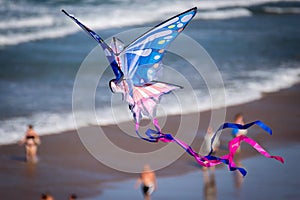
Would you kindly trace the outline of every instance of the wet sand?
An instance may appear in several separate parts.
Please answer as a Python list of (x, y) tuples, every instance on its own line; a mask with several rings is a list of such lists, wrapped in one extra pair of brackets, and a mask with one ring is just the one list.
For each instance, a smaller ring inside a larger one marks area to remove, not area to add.
[[(127, 197), (127, 193), (121, 194), (119, 189), (114, 189), (123, 183), (127, 185), (136, 178), (138, 174), (120, 172), (104, 165), (93, 157), (82, 144), (76, 131), (70, 131), (41, 137), (42, 143), (39, 149), (39, 162), (35, 164), (29, 164), (24, 161), (24, 147), (14, 144), (0, 146), (0, 194), (2, 199), (38, 199), (41, 193), (50, 192), (57, 199), (67, 199), (68, 194), (75, 193), (81, 198), (91, 198), (106, 199), (108, 193), (120, 193), (123, 197)], [(288, 152), (295, 153), (299, 151), (300, 137), (297, 126), (300, 121), (300, 84), (275, 93), (267, 94), (260, 100), (227, 108), (226, 121), (232, 121), (234, 115), (239, 112), (244, 112), (246, 123), (259, 119), (263, 121), (273, 129), (273, 136), (263, 133), (253, 133), (249, 132), (249, 136), (260, 142), (271, 154), (277, 154), (288, 158), (287, 161), (291, 160)], [(248, 195), (253, 193), (272, 193), (272, 184), (283, 189), (285, 197), (293, 199), (297, 192), (286, 182), (292, 177), (294, 168), (289, 162), (282, 167), (277, 161), (262, 157), (248, 146), (243, 146), (242, 159), (248, 158), (242, 163), (248, 172), (241, 189), (247, 192), (240, 195), (232, 194), (235, 190), (229, 188), (233, 183), (232, 179), (233, 173), (228, 171), (226, 167), (216, 169), (216, 178), (218, 195), (224, 194), (230, 197), (245, 199), (243, 195)], [(156, 172), (159, 180), (159, 189), (156, 194), (159, 200), (169, 195), (184, 196), (188, 185), (197, 185), (188, 193), (194, 198), (203, 198), (203, 190), (201, 186), (203, 175), (193, 158), (185, 154), (174, 163)], [(116, 145), (129, 151), (140, 152), (148, 152), (164, 146), (164, 144), (152, 144), (126, 135), (116, 126), (106, 126), (101, 128), (107, 133), (113, 133), (108, 136)], [(205, 131), (209, 123), (211, 112), (200, 112), (201, 118), (198, 133), (192, 145), (197, 152), (200, 148)], [(178, 127), (176, 123), (181, 116), (169, 116), (164, 128), (170, 132)], [(81, 129), (88, 134), (99, 133), (98, 127), (92, 126)], [(188, 177), (190, 173), (194, 173), (193, 177), (198, 176), (194, 181), (199, 180), (199, 185), (186, 178), (182, 179), (178, 176)], [(263, 171), (268, 171), (264, 166), (269, 166), (274, 174), (269, 172), (268, 175), (262, 175)], [(163, 186), (176, 182), (178, 189)], [(225, 143), (230, 138), (228, 134), (223, 134), (222, 139)], [(299, 176), (293, 185), (300, 186)], [(189, 114), (188, 118), (193, 119), (195, 114)], [(255, 162), (268, 163), (256, 166)], [(269, 185), (269, 192), (262, 189)], [(140, 191), (132, 190), (140, 197)], [(110, 199), (117, 199), (117, 196), (110, 196)], [(186, 185), (181, 190), (180, 185)], [(113, 182), (126, 181), (116, 184)], [(290, 150), (292, 144), (294, 149)], [(256, 182), (258, 176), (260, 181)], [(98, 141), (93, 141), (96, 145)], [(156, 157), (155, 159), (165, 159)], [(129, 188), (134, 188), (130, 184)], [(109, 149), (103, 150), (109, 152)]]
[[(200, 169), (183, 175), (159, 178), (158, 181), (158, 190), (154, 192), (152, 196), (154, 200), (173, 199), (224, 199), (224, 200), (239, 199), (298, 199), (300, 193), (299, 189), (300, 183), (299, 179), (300, 177), (299, 173), (297, 173), (297, 169), (300, 163), (295, 157), (296, 157), (300, 148), (300, 144), (292, 144), (285, 148), (281, 148), (271, 151), (276, 154), (281, 154), (285, 159), (286, 163), (283, 165), (272, 160), (256, 156), (251, 158), (247, 158), (242, 161), (243, 166), (248, 170), (248, 174), (244, 179), (236, 173), (228, 173), (227, 169), (222, 168), (208, 174), (209, 182), (204, 183), (203, 173)], [(128, 199), (142, 199), (142, 194), (140, 190), (135, 190), (133, 186), (136, 180), (131, 178), (130, 180), (108, 184), (109, 189), (105, 190), (103, 194), (93, 198), (89, 198), (86, 200), (111, 199), (123, 199), (124, 195)]]

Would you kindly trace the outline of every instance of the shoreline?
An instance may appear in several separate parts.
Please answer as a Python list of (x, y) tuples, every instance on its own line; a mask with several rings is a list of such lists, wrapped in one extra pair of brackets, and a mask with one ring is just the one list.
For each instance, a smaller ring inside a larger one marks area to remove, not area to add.
[[(225, 108), (207, 109), (199, 111), (193, 113), (173, 114), (168, 115), (168, 117), (172, 118), (176, 118), (181, 115), (196, 115), (200, 114), (205, 116), (205, 118), (207, 117), (207, 113), (211, 113), (213, 109), (214, 110), (219, 110), (224, 109), (226, 110), (231, 109), (235, 110), (234, 107), (241, 107), (246, 104), (253, 103), (254, 103), (263, 99), (271, 95), (271, 96), (277, 93), (279, 93), (285, 90), (288, 90), (299, 85), (300, 85), (300, 82), (296, 82), (298, 83), (294, 83), (291, 87), (284, 88), (273, 92), (263, 92), (260, 98), (235, 104), (231, 105), (230, 105)], [(59, 134), (63, 134), (77, 132), (77, 129), (73, 128), (69, 129), (57, 131), (51, 131), (46, 133), (40, 134), (40, 137), (46, 137)], [(117, 124), (107, 123), (108, 124), (100, 125), (92, 124), (84, 126), (79, 127), (78, 129), (85, 129), (91, 127), (104, 127), (104, 128), (117, 126)], [(0, 144), (0, 147), (5, 146), (15, 145), (18, 144), (18, 141), (12, 141), (14, 142), (4, 143)], [(122, 124), (123, 127), (125, 125), (123, 124), (128, 124), (133, 122), (133, 118), (130, 120), (122, 121), (118, 122), (118, 124)], [(229, 121), (233, 119), (233, 117), (235, 116), (230, 114), (228, 115), (232, 117), (232, 119), (229, 119)], [(159, 118), (164, 118), (164, 116), (159, 116), (161, 117), (156, 117)], [(143, 119), (142, 119), (142, 121), (148, 121)], [(227, 116), (226, 119), (228, 118)]]
[[(40, 159), (36, 165), (30, 165), (24, 162), (24, 147), (14, 144), (0, 145), (0, 158), (1, 162), (0, 175), (1, 179), (0, 184), (1, 197), (8, 199), (14, 199), (27, 197), (29, 199), (34, 199), (39, 197), (41, 193), (50, 192), (57, 199), (61, 199), (66, 198), (68, 194), (75, 193), (81, 198), (88, 198), (94, 196), (98, 196), (108, 187), (109, 183), (132, 178), (136, 178), (138, 174), (130, 174), (117, 171), (106, 166), (95, 159), (85, 148), (82, 144), (76, 130), (56, 134), (41, 136), (42, 145), (40, 146), (38, 154)], [(300, 112), (298, 108), (300, 100), (300, 84), (298, 83), (290, 88), (271, 93), (264, 94), (263, 98), (248, 103), (232, 106), (226, 108), (226, 121), (232, 121), (235, 114), (240, 112), (244, 113), (246, 123), (259, 119), (271, 127), (273, 131), (273, 136), (269, 136), (261, 133), (249, 136), (260, 142), (272, 155), (272, 149), (284, 148), (288, 144), (294, 143), (299, 144), (300, 140), (297, 128), (299, 121)], [(116, 145), (129, 151), (140, 152), (149, 152), (158, 148), (162, 148), (165, 144), (150, 144), (122, 133), (116, 125), (102, 126), (105, 132), (116, 133), (108, 136)], [(185, 154), (176, 161), (170, 165), (156, 172), (158, 177), (176, 176), (201, 169), (200, 168), (190, 155)], [(210, 121), (211, 111), (200, 112), (201, 117), (198, 129), (198, 133), (191, 146), (198, 152), (201, 145), (204, 133)], [(164, 129), (171, 133), (177, 127), (176, 122), (180, 116), (168, 116)], [(248, 150), (243, 153), (242, 158), (257, 156), (258, 154), (248, 148), (244, 148)], [(99, 131), (96, 126), (81, 128), (88, 133)], [(226, 141), (229, 137), (229, 134), (222, 133), (221, 139)], [(195, 114), (188, 114), (188, 117), (192, 120)], [(222, 165), (222, 168), (230, 173), (228, 169)], [(18, 188), (19, 192), (13, 192), (14, 188)]]

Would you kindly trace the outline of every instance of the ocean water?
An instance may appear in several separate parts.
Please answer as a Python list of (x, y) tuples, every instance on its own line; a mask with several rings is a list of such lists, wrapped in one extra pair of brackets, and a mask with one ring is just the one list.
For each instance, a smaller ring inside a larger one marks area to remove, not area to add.
[[(103, 66), (108, 66), (104, 59), (99, 58), (104, 55), (99, 49), (95, 49), (96, 43), (84, 33), (59, 10), (64, 9), (73, 14), (91, 28), (96, 31), (105, 39), (121, 33), (122, 39), (128, 43), (144, 32), (132, 34), (125, 38), (126, 32), (131, 29), (150, 27), (194, 6), (198, 6), (198, 13), (183, 33), (201, 45), (207, 52), (215, 63), (220, 74), (225, 88), (225, 101), (212, 105), (211, 93), (219, 94), (219, 87), (209, 88), (204, 79), (195, 75), (190, 65), (186, 61), (175, 56), (171, 53), (167, 54), (163, 61), (166, 66), (170, 66), (186, 78), (192, 86), (192, 91), (188, 89), (179, 90), (177, 95), (182, 95), (181, 103), (185, 106), (177, 107), (178, 102), (173, 94), (162, 97), (162, 106), (158, 106), (158, 115), (165, 115), (187, 113), (197, 110), (206, 110), (224, 105), (235, 105), (261, 98), (264, 92), (278, 91), (283, 88), (288, 88), (299, 81), (300, 67), (300, 1), (248, 0), (215, 0), (191, 1), (167, 0), (102, 0), (76, 1), (66, 0), (60, 1), (14, 0), (10, 1), (0, 0), (0, 60), (1, 64), (0, 79), (0, 144), (14, 143), (22, 137), (26, 129), (27, 124), (33, 124), (39, 134), (51, 134), (76, 128), (72, 111), (72, 102), (74, 85), (78, 72), (84, 61), (97, 69)], [(114, 77), (111, 70), (107, 69), (100, 80), (94, 97), (96, 118), (85, 117), (86, 110), (82, 109), (82, 119), (76, 123), (78, 127), (96, 124), (105, 125), (133, 119), (120, 95), (112, 95), (108, 87), (108, 81)], [(161, 80), (173, 83), (180, 84), (173, 74), (166, 70)], [(196, 108), (189, 98), (191, 92), (195, 93), (199, 104)], [(86, 75), (87, 82), (98, 75), (92, 72)], [(111, 107), (118, 113), (117, 117), (112, 114)], [(94, 51), (96, 56), (90, 56)], [(197, 60), (196, 56), (191, 59)]]

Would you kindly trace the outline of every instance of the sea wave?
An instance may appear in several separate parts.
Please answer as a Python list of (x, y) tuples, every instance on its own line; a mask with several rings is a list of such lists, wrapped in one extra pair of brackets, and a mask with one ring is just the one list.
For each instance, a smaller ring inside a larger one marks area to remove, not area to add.
[(265, 71), (255, 71), (247, 72), (247, 76), (251, 77), (251, 81), (244, 82), (243, 80), (234, 82), (234, 85), (226, 89), (226, 105), (228, 106), (237, 105), (259, 99), (263, 96), (264, 93), (276, 92), (282, 89), (291, 87), (295, 84), (300, 82), (300, 67), (296, 68), (287, 68), (283, 66), (277, 69)]
[[(164, 20), (174, 15), (192, 7), (197, 6), (199, 10), (197, 17), (201, 19), (225, 19), (237, 17), (248, 17), (253, 15), (248, 7), (256, 5), (260, 5), (268, 3), (285, 2), (285, 0), (219, 0), (213, 1), (209, 0), (199, 1), (175, 1), (171, 0), (161, 1), (156, 0), (144, 2), (126, 0), (121, 2), (109, 2), (100, 3), (97, 1), (91, 1), (87, 4), (76, 3), (72, 4), (68, 4), (64, 1), (60, 2), (50, 1), (44, 4), (36, 3), (33, 6), (33, 2), (1, 1), (0, 17), (3, 19), (0, 23), (0, 46), (16, 45), (22, 43), (38, 40), (63, 37), (75, 33), (80, 30), (59, 11), (63, 8), (79, 18), (87, 25), (93, 29), (105, 29), (128, 26), (134, 26)], [(276, 13), (299, 13), (299, 8), (286, 8), (266, 7), (266, 11)], [(297, 0), (293, 0), (293, 2), (300, 2)]]
[(201, 11), (201, 9), (208, 10), (214, 10), (228, 8), (248, 7), (253, 6), (261, 5), (270, 3), (289, 2), (300, 2), (299, 0), (215, 0), (207, 0), (205, 1), (206, 0), (199, 2), (198, 6)]
[(252, 12), (250, 10), (243, 8), (236, 8), (232, 9), (218, 10), (202, 12), (198, 13), (197, 17), (195, 18), (202, 19), (207, 19), (211, 20), (212, 19), (217, 20), (233, 18), (242, 17), (248, 17), (252, 16)]
[(42, 27), (54, 25), (54, 20), (52, 16), (41, 16), (43, 17), (33, 18), (33, 17), (21, 19), (12, 19), (5, 21), (0, 22), (0, 30), (3, 29), (17, 29), (35, 27)]
[(267, 7), (263, 7), (263, 11), (267, 13), (276, 14), (300, 14), (300, 7), (281, 7), (269, 6), (265, 6)]
[(6, 46), (11, 45), (16, 45), (22, 43), (39, 40), (46, 39), (57, 38), (68, 35), (74, 33), (74, 29), (66, 27), (64, 28), (56, 28), (44, 29), (39, 31), (26, 33), (15, 33), (17, 32), (7, 34), (5, 35), (0, 35), (0, 45)]

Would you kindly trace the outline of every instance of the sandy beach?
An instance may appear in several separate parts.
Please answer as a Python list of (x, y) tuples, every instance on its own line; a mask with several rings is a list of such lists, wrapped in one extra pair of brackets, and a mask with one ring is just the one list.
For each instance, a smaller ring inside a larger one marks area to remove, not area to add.
[[(39, 162), (35, 164), (29, 164), (25, 162), (24, 147), (14, 144), (0, 146), (0, 189), (1, 199), (38, 199), (41, 193), (49, 192), (57, 199), (66, 199), (69, 193), (76, 193), (82, 199), (117, 199), (121, 196), (131, 199), (130, 195), (135, 194), (137, 198), (141, 197), (140, 191), (134, 190), (132, 184), (138, 175), (133, 173), (124, 173), (107, 167), (90, 155), (81, 142), (76, 131), (67, 132), (41, 137), (42, 143), (39, 149)], [(297, 126), (299, 122), (300, 85), (298, 84), (290, 88), (273, 93), (265, 94), (263, 98), (252, 102), (227, 108), (226, 120), (231, 122), (235, 113), (244, 112), (246, 122), (261, 119), (273, 129), (273, 136), (263, 133), (251, 135), (251, 129), (248, 135), (261, 143), (270, 153), (286, 157), (288, 163), (282, 165), (276, 161), (262, 157), (248, 146), (243, 145), (242, 159), (246, 159), (243, 165), (249, 172), (245, 179), (241, 195), (233, 193), (232, 184), (233, 173), (228, 171), (226, 167), (217, 168), (215, 176), (217, 181), (218, 197), (222, 199), (219, 195), (227, 195), (227, 199), (250, 199), (252, 193), (260, 193), (265, 187), (264, 194), (260, 198), (273, 196), (272, 187), (281, 188), (277, 192), (283, 194), (293, 200), (300, 193), (287, 183), (296, 173), (295, 166), (299, 165), (299, 161), (293, 158), (298, 152), (300, 139)], [(156, 172), (159, 184), (159, 188), (153, 199), (165, 199), (170, 195), (176, 199), (182, 199), (188, 188), (191, 199), (203, 198), (202, 183), (202, 173), (192, 157), (185, 154), (172, 164)], [(160, 148), (164, 144), (151, 144), (141, 140), (124, 135), (116, 126), (107, 126), (102, 128), (113, 133), (110, 138), (117, 146), (138, 152), (150, 151), (156, 148)], [(201, 117), (198, 134), (192, 145), (195, 150), (199, 150), (206, 129), (210, 118), (210, 111), (200, 113)], [(176, 125), (176, 121), (179, 116), (169, 116), (164, 129), (172, 131)], [(98, 132), (98, 127), (85, 127), (84, 132)], [(295, 178), (292, 186), (300, 186), (299, 177)], [(176, 179), (176, 189), (165, 186), (174, 183)], [(225, 135), (220, 138), (225, 143), (229, 137)], [(271, 169), (276, 174), (270, 173), (262, 173)], [(164, 159), (162, 158), (148, 158), (152, 159)], [(191, 120), (194, 114), (190, 114)]]

